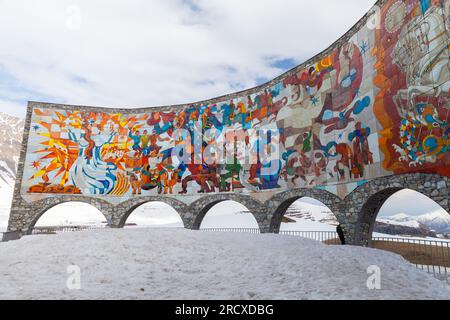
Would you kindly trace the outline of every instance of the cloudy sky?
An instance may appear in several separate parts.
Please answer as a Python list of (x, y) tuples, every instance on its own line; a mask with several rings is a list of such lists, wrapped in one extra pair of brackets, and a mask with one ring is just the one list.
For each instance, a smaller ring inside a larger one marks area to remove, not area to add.
[(324, 49), (345, 32), (367, 12), (376, 0), (258, 0), (124, 0), (120, 1), (80, 0), (0, 0), (0, 111), (23, 117), (27, 100), (102, 106), (152, 106), (192, 102), (255, 86), (264, 82), (291, 68)]

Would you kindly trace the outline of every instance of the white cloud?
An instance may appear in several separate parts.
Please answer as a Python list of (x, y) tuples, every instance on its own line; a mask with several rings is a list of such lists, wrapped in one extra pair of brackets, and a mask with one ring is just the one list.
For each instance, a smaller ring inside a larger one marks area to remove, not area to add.
[(11, 101), (0, 99), (0, 112), (5, 113), (12, 115), (19, 116), (24, 116), (25, 112), (25, 109), (24, 104), (12, 101)]
[[(5, 80), (1, 70), (16, 81), (6, 90), (0, 89), (0, 101), (3, 110), (13, 112), (19, 108), (18, 93), (22, 100), (46, 100), (62, 103), (107, 106), (151, 106), (191, 102), (254, 86), (258, 79), (271, 79), (283, 71), (270, 65), (270, 59), (294, 58), (299, 63), (324, 49), (345, 32), (366, 12), (375, 0), (323, 0), (314, 2), (294, 0), (263, 0), (259, 1), (225, 0), (98, 1), (90, 0), (24, 0), (10, 1), (0, 0), (0, 39), (2, 46), (0, 53), (0, 82)], [(67, 9), (74, 5), (80, 8), (80, 29), (73, 28), (74, 11)]]

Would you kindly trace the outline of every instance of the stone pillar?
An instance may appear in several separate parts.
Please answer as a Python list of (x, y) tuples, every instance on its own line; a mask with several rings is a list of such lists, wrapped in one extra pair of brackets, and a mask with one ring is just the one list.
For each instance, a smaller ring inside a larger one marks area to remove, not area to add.
[(336, 205), (333, 211), (344, 233), (346, 245), (355, 245), (355, 237), (357, 221), (357, 215), (356, 210), (353, 205), (353, 204), (346, 201), (342, 201), (337, 205)]
[(22, 138), (22, 142), (19, 160), (16, 174), (16, 178), (11, 206), (11, 208), (7, 231), (4, 236), (5, 240), (19, 239), (22, 235), (25, 223), (27, 219), (31, 214), (32, 209), (22, 198), (20, 193), (21, 191), (21, 187), (24, 171), (24, 165), (25, 161), (32, 116), (32, 108), (29, 102), (27, 109), (27, 113), (25, 119), (25, 124)]
[(19, 238), (28, 233), (29, 228), (33, 222), (34, 216), (39, 208), (34, 207), (26, 203), (22, 200), (16, 200), (18, 201), (13, 201), (13, 205), (11, 209), (9, 219), (7, 231), (5, 234), (5, 238), (9, 240), (19, 239)]
[(184, 227), (184, 228), (192, 230), (199, 230), (194, 228), (194, 215), (193, 213), (189, 211), (184, 211), (186, 212), (180, 213), (180, 215), (183, 221)]
[(116, 206), (115, 206), (110, 209), (111, 218), (111, 222), (110, 220), (108, 224), (110, 228), (121, 228), (121, 219), (123, 215), (120, 209)]
[(261, 209), (263, 210), (259, 210), (256, 212), (252, 212), (254, 216), (257, 221), (260, 231), (260, 233), (269, 233), (273, 232), (271, 227), (272, 223), (273, 213), (271, 212), (267, 209)]

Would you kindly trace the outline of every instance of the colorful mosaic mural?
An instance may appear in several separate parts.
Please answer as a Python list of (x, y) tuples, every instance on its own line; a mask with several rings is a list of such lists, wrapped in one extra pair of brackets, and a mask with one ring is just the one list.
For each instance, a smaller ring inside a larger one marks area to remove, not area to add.
[[(376, 177), (411, 172), (436, 173), (450, 177), (450, 129), (449, 125), (450, 103), (450, 57), (449, 53), (450, 0), (409, 1), (387, 1), (380, 9), (379, 26), (363, 25), (347, 42), (323, 55), (314, 63), (298, 68), (270, 86), (265, 86), (258, 92), (208, 103), (146, 110), (133, 113), (132, 109), (126, 112), (113, 110), (94, 111), (90, 109), (38, 106), (33, 108), (21, 194), (78, 194), (96, 196), (127, 197), (158, 194), (195, 194), (221, 192), (254, 192), (296, 188), (327, 188), (343, 196), (359, 184)], [(238, 153), (230, 152), (239, 145), (257, 154), (254, 162), (245, 161)], [(262, 149), (276, 150), (277, 158), (260, 156)], [(222, 146), (225, 151), (221, 153), (210, 145)], [(221, 161), (230, 154), (234, 155), (231, 161)], [(195, 138), (196, 134), (204, 138), (199, 142)], [(231, 136), (225, 132), (240, 133)]]

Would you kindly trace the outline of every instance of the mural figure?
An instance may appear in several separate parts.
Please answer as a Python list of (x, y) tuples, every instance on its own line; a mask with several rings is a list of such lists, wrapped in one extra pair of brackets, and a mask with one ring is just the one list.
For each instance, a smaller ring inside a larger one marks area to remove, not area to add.
[(114, 164), (103, 161), (101, 155), (101, 151), (104, 145), (110, 143), (116, 134), (115, 132), (110, 133), (109, 137), (106, 141), (102, 141), (102, 137), (98, 134), (104, 129), (96, 124), (88, 118), (84, 121), (83, 133), (79, 136), (69, 129), (68, 131), (69, 139), (78, 144), (79, 150), (79, 155), (75, 161), (70, 172), (70, 180), (75, 187), (90, 194), (95, 194), (106, 195), (114, 189), (116, 178), (114, 174), (117, 168)]

